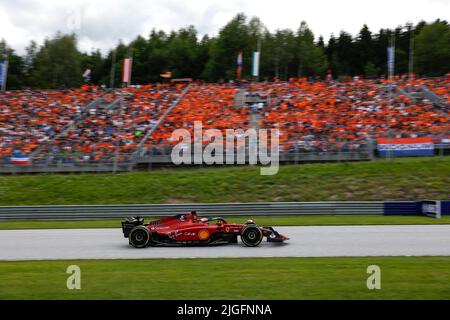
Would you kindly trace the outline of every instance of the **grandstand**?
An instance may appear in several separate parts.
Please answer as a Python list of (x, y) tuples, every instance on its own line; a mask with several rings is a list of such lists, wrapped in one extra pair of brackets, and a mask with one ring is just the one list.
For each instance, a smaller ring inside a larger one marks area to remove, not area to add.
[(79, 164), (109, 162), (117, 153), (120, 157), (119, 162), (131, 162), (131, 156), (145, 137), (147, 132), (157, 124), (158, 120), (172, 105), (181, 95), (183, 90), (183, 85), (171, 86), (156, 86), (148, 85), (115, 90), (112, 94), (115, 103), (111, 103), (103, 107), (90, 108), (85, 117), (63, 134), (45, 143), (43, 148), (36, 153), (34, 159), (37, 161), (41, 160), (45, 163), (59, 161), (70, 163), (75, 162)]
[(322, 151), (337, 150), (350, 151), (365, 147), (370, 139), (382, 137), (390, 131), (395, 138), (400, 136), (409, 137), (436, 135), (449, 131), (448, 115), (436, 110), (431, 101), (424, 99), (414, 102), (407, 96), (400, 94), (389, 97), (389, 88), (386, 83), (377, 83), (373, 81), (359, 81), (327, 84), (318, 83), (295, 82), (285, 85), (281, 84), (265, 86), (265, 90), (270, 92), (273, 97), (270, 105), (265, 109), (264, 124), (267, 127), (279, 126), (282, 131), (282, 138), (285, 148), (293, 152), (298, 150), (305, 151)]
[[(278, 128), (280, 132), (280, 161), (367, 160), (376, 156), (376, 145), (379, 138), (406, 138), (428, 137), (433, 139), (435, 149), (447, 153), (450, 147), (450, 76), (427, 79), (364, 80), (356, 78), (348, 81), (309, 81), (305, 79), (293, 79), (273, 82), (210, 84), (201, 83), (153, 84), (108, 90), (94, 86), (86, 86), (73, 90), (34, 90), (8, 91), (0, 93), (0, 172), (89, 171), (130, 170), (141, 163), (170, 163), (170, 151), (177, 141), (171, 141), (171, 134), (175, 129), (184, 128), (192, 133), (194, 121), (202, 121), (204, 129), (219, 129)], [(12, 164), (11, 158), (16, 152), (29, 158), (27, 164)]]
[(0, 153), (3, 157), (8, 156), (16, 149), (24, 153), (31, 153), (42, 143), (51, 139), (66, 129), (68, 125), (71, 125), (80, 118), (87, 104), (98, 98), (101, 94), (96, 90), (71, 90), (65, 91), (49, 90), (35, 91), (26, 90), (22, 91), (8, 91), (0, 94), (0, 121), (1, 125), (0, 146)]
[(185, 128), (193, 135), (193, 129), (194, 121), (201, 121), (204, 129), (215, 129), (224, 130), (228, 128), (248, 130), (249, 118), (249, 112), (247, 108), (234, 107), (234, 98), (237, 90), (235, 86), (229, 85), (203, 84), (205, 85), (192, 86), (189, 91), (180, 102), (167, 117), (162, 125), (157, 128), (150, 139), (145, 146), (149, 154), (161, 154), (165, 155), (170, 154), (170, 150), (178, 141), (171, 141), (171, 134), (174, 129)]

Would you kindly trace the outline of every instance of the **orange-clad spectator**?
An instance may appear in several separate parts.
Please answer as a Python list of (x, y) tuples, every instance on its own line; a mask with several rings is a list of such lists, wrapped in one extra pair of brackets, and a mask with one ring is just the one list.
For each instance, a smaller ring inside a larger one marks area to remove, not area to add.
[(30, 154), (43, 142), (51, 139), (60, 132), (68, 125), (77, 119), (86, 105), (97, 98), (103, 93), (99, 91), (94, 87), (89, 89), (89, 93), (83, 90), (66, 90), (62, 91), (54, 90), (41, 90), (33, 91), (29, 90), (9, 91), (0, 93), (0, 154), (5, 155), (11, 154), (13, 150), (19, 151), (26, 154)]
[[(209, 84), (192, 85), (187, 93), (173, 111), (169, 114), (165, 120), (152, 135), (151, 139), (146, 143), (146, 147), (154, 152), (168, 153), (171, 147), (179, 141), (171, 141), (171, 135), (174, 130), (183, 128), (188, 130), (193, 138), (193, 129), (195, 121), (202, 121), (203, 130), (212, 129), (220, 129), (225, 135), (225, 129), (247, 129), (249, 122), (249, 110), (245, 108), (234, 107), (234, 99), (236, 92), (236, 86), (228, 84), (223, 85)], [(210, 141), (204, 141), (205, 144)]]
[(118, 154), (130, 154), (135, 151), (139, 143), (145, 136), (147, 131), (153, 127), (161, 116), (174, 102), (182, 93), (184, 85), (171, 86), (158, 84), (154, 85), (149, 84), (144, 86), (134, 86), (115, 90), (110, 100), (123, 99), (120, 103), (115, 104), (110, 108), (94, 108), (89, 110), (89, 115), (77, 123), (77, 125), (66, 133), (47, 143), (36, 156), (46, 159), (57, 154), (56, 158), (71, 161), (75, 159), (82, 162), (110, 161)]

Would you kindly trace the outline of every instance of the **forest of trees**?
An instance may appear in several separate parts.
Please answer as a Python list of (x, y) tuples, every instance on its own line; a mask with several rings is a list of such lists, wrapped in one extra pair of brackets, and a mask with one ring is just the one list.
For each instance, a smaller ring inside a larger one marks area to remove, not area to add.
[(213, 37), (206, 35), (200, 38), (195, 28), (191, 26), (168, 33), (153, 29), (147, 37), (138, 36), (129, 45), (121, 42), (104, 56), (98, 50), (88, 53), (78, 51), (76, 35), (57, 34), (40, 45), (32, 41), (26, 49), (26, 53), (22, 56), (15, 53), (4, 40), (0, 41), (0, 60), (9, 59), (8, 89), (79, 87), (83, 82), (82, 73), (87, 67), (92, 70), (91, 83), (109, 85), (113, 59), (115, 64), (115, 86), (120, 86), (121, 68), (122, 60), (131, 54), (133, 58), (132, 83), (145, 83), (162, 81), (159, 74), (171, 70), (173, 77), (187, 77), (213, 82), (234, 79), (236, 72), (236, 58), (239, 51), (244, 52), (242, 77), (250, 80), (252, 51), (261, 46), (260, 80), (285, 79), (292, 77), (315, 76), (324, 77), (329, 70), (334, 77), (357, 75), (368, 77), (378, 77), (386, 74), (387, 47), (391, 39), (395, 37), (395, 74), (408, 74), (409, 54), (412, 36), (414, 47), (414, 73), (423, 76), (440, 76), (450, 71), (450, 25), (445, 21), (439, 20), (429, 23), (421, 22), (414, 26), (409, 24), (394, 30), (382, 29), (374, 34), (365, 24), (357, 35), (352, 35), (344, 31), (330, 37), (326, 43), (323, 37), (316, 38), (305, 22), (301, 22), (297, 30), (283, 29), (271, 33), (257, 17), (249, 19), (243, 14), (238, 14), (220, 30), (217, 36)]

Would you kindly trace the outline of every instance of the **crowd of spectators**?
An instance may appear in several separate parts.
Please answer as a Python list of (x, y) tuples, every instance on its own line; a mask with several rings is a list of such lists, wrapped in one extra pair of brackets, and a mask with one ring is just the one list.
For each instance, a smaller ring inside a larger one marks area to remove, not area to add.
[(249, 123), (249, 109), (237, 107), (233, 104), (237, 88), (232, 84), (202, 84), (200, 85), (191, 85), (187, 93), (176, 107), (170, 113), (164, 121), (153, 133), (151, 139), (148, 140), (145, 147), (151, 154), (164, 155), (169, 154), (173, 146), (179, 142), (172, 139), (172, 132), (176, 129), (185, 129), (188, 131), (192, 141), (196, 139), (205, 145), (211, 142), (213, 138), (206, 136), (199, 137), (194, 136), (194, 121), (201, 121), (203, 131), (210, 129), (219, 129), (225, 136), (225, 129), (240, 129), (247, 130)]
[[(396, 79), (391, 82), (382, 79), (376, 80), (351, 79), (347, 81), (309, 81), (305, 79), (292, 79), (285, 81), (250, 83), (243, 87), (236, 84), (191, 84), (187, 92), (146, 140), (143, 139), (155, 126), (164, 114), (183, 93), (186, 84), (151, 84), (143, 86), (135, 86), (109, 91), (93, 86), (87, 86), (74, 90), (34, 90), (8, 91), (0, 93), (0, 159), (6, 159), (14, 152), (31, 155), (35, 161), (45, 163), (57, 161), (85, 163), (107, 161), (120, 157), (120, 161), (128, 161), (141, 143), (147, 155), (169, 154), (173, 146), (179, 142), (172, 139), (174, 129), (186, 129), (194, 140), (194, 121), (201, 121), (204, 130), (217, 129), (225, 133), (225, 129), (247, 129), (255, 125), (250, 123), (255, 119), (260, 119), (257, 128), (280, 129), (280, 152), (317, 152), (362, 150), (374, 144), (379, 137), (406, 137), (431, 136), (450, 137), (449, 109), (438, 109), (426, 98), (413, 97), (409, 94), (425, 86), (439, 96), (445, 104), (450, 104), (450, 76), (427, 79)], [(251, 101), (251, 107), (236, 105), (237, 90), (245, 90), (244, 97)], [(210, 137), (202, 136), (203, 144), (211, 143)], [(89, 104), (101, 97), (102, 103), (95, 105)], [(253, 118), (254, 113), (260, 117)]]
[(30, 154), (41, 144), (52, 139), (69, 125), (77, 120), (82, 116), (83, 108), (90, 102), (101, 96), (104, 92), (97, 87), (90, 86), (75, 90), (25, 90), (0, 92), (0, 158), (5, 158), (10, 156), (14, 151), (18, 151), (24, 154)]
[(182, 93), (184, 85), (156, 85), (134, 86), (115, 90), (111, 95), (108, 102), (94, 108), (89, 109), (85, 118), (80, 121), (65, 133), (57, 137), (43, 147), (35, 158), (39, 158), (42, 161), (52, 161), (92, 163), (117, 161), (122, 162), (131, 160), (131, 156), (148, 131), (154, 127), (162, 115)]
[(426, 86), (436, 94), (448, 105), (450, 105), (450, 73), (443, 77), (439, 77), (423, 80), (423, 84)]
[(370, 143), (374, 143), (376, 138), (385, 136), (389, 134), (393, 137), (412, 137), (422, 135), (439, 135), (443, 133), (448, 134), (450, 129), (449, 115), (434, 108), (430, 101), (424, 99), (413, 103), (409, 96), (389, 92), (389, 83), (385, 81), (359, 80), (347, 82), (317, 82), (311, 83), (303, 79), (286, 82), (253, 84), (248, 90), (258, 93), (263, 98), (267, 99), (268, 103), (262, 108), (263, 118), (263, 126), (268, 128), (275, 127), (280, 128), (280, 142), (284, 151), (330, 151), (334, 150), (349, 151), (360, 149)]

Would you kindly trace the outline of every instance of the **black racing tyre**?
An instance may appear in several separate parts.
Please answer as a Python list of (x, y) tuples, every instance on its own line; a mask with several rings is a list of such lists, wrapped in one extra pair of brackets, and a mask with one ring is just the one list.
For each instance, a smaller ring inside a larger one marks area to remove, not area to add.
[(151, 237), (147, 227), (141, 225), (133, 228), (130, 233), (129, 237), (129, 241), (132, 246), (136, 248), (142, 248), (146, 247), (149, 243)]
[(263, 234), (261, 230), (257, 226), (253, 225), (249, 225), (243, 229), (241, 233), (241, 239), (244, 244), (245, 245), (249, 247), (254, 247), (259, 245), (263, 239)]

